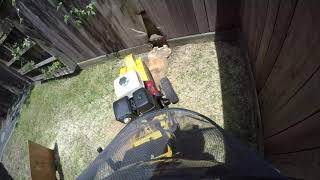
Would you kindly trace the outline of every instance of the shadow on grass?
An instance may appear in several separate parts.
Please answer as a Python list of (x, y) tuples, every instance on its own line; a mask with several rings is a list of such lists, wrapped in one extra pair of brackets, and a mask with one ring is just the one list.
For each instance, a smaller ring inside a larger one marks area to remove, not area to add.
[(255, 92), (254, 84), (251, 80), (250, 75), (250, 70), (249, 65), (242, 56), (237, 42), (233, 41), (228, 42), (215, 42), (216, 49), (218, 61), (221, 86), (222, 101), (223, 107), (224, 129), (229, 132), (238, 139), (253, 149), (257, 149), (257, 117), (256, 112), (254, 90)]
[[(250, 65), (241, 52), (237, 37), (232, 40), (223, 42), (219, 41), (215, 42), (215, 46), (218, 60), (220, 79), (223, 111), (224, 127), (224, 131), (232, 136), (230, 139), (226, 137), (224, 140), (225, 148), (225, 162), (227, 166), (231, 166), (234, 170), (243, 175), (253, 175), (259, 177), (277, 177), (278, 173), (267, 163), (260, 158), (257, 152), (261, 149), (257, 146), (261, 143), (258, 142), (258, 110), (256, 102), (254, 81), (252, 77)], [(238, 2), (231, 3), (227, 1), (217, 1), (216, 31), (237, 30), (240, 26), (240, 3)], [(226, 8), (228, 6), (235, 11), (231, 19), (222, 9)], [(227, 27), (220, 27), (224, 24), (229, 24), (225, 22), (233, 22)]]

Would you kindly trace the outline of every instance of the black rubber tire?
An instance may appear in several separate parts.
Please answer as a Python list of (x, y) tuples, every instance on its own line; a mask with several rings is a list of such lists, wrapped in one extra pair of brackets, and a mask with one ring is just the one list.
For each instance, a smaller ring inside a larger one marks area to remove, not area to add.
[(172, 104), (175, 104), (179, 102), (179, 99), (176, 93), (173, 88), (171, 83), (167, 77), (160, 79), (160, 84), (161, 90), (164, 94), (169, 100)]

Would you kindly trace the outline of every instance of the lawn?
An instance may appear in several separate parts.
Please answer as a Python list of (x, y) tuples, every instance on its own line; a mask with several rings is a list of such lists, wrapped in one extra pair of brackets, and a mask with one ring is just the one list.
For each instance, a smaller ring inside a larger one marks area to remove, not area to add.
[[(119, 69), (122, 64), (121, 59), (108, 59), (105, 64), (98, 65), (82, 71), (79, 75), (49, 82), (35, 86), (27, 102), (24, 106), (17, 126), (3, 156), (3, 161), (8, 170), (15, 179), (30, 179), (27, 141), (30, 140), (52, 149), (57, 142), (65, 179), (74, 179), (97, 155), (97, 148), (108, 144), (124, 125), (115, 121), (112, 108), (112, 103), (115, 99), (113, 88), (113, 80), (117, 77)], [(254, 147), (256, 139), (256, 128), (253, 116), (254, 112), (253, 85), (250, 80), (247, 65), (241, 56), (239, 48), (233, 43), (215, 42), (205, 42), (194, 44), (190, 44), (173, 48), (172, 53), (168, 60), (167, 74), (179, 96), (180, 101), (176, 106), (197, 111), (209, 117), (243, 141)]]
[(100, 146), (104, 147), (107, 143), (111, 141), (116, 134), (123, 126), (123, 124), (115, 122), (112, 108), (112, 104), (115, 99), (113, 91), (113, 81), (117, 75), (122, 62), (118, 59), (112, 59), (101, 65), (93, 67), (83, 71), (78, 75), (70, 78), (52, 81), (34, 87), (28, 101), (23, 107), (18, 125), (15, 130), (11, 139), (6, 148), (3, 158), (4, 164), (15, 179), (30, 179), (27, 139), (47, 147), (53, 148), (55, 141), (58, 144), (61, 161), (64, 173), (66, 179), (74, 179), (90, 162), (97, 154), (96, 149)]

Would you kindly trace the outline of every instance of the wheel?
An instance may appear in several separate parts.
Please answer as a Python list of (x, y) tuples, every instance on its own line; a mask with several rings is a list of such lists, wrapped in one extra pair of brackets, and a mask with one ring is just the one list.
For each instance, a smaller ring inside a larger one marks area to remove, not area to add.
[(160, 79), (160, 85), (161, 89), (166, 97), (172, 104), (175, 104), (179, 102), (179, 99), (176, 93), (173, 88), (171, 83), (167, 77)]

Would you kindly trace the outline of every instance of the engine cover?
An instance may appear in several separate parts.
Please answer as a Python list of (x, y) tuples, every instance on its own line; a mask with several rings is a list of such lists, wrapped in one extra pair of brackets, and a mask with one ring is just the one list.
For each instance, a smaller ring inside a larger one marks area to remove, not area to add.
[(144, 113), (149, 111), (158, 109), (159, 107), (159, 105), (153, 96), (149, 93), (147, 89), (143, 88), (141, 88), (139, 89), (133, 93), (133, 101), (135, 105), (138, 112), (140, 113)]
[(139, 89), (144, 87), (144, 83), (143, 82), (136, 71), (128, 71), (127, 73), (122, 76), (121, 76), (114, 80), (114, 85), (115, 93), (118, 99), (123, 98), (121, 97), (128, 96), (130, 99), (132, 96), (133, 92), (134, 92)]
[(116, 120), (121, 121), (119, 122), (128, 123), (126, 122), (125, 121), (126, 118), (128, 120), (133, 118), (137, 115), (136, 114), (133, 109), (129, 99), (126, 95), (125, 97), (123, 97), (113, 103), (113, 108)]

